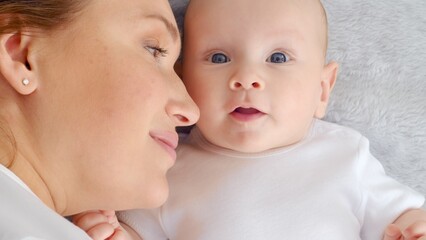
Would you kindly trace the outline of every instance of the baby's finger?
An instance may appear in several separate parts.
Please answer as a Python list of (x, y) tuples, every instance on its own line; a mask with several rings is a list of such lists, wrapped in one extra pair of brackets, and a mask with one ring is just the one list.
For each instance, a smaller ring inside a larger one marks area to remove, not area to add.
[(120, 227), (120, 225), (114, 210), (101, 210), (101, 214), (102, 212), (107, 218), (109, 223), (113, 225), (115, 229), (116, 228)]
[(110, 236), (113, 235), (115, 230), (111, 224), (104, 222), (105, 223), (101, 223), (88, 230), (87, 233), (93, 240), (102, 240), (109, 239)]
[(98, 210), (93, 210), (91, 211), (87, 211), (77, 214), (73, 215), (72, 218), (72, 222), (77, 225), (76, 223), (83, 217), (90, 213), (100, 213), (100, 211)]
[(425, 237), (426, 237), (426, 221), (420, 221), (422, 222), (417, 222), (411, 225), (403, 231), (403, 235), (405, 239), (421, 239)]
[(114, 235), (107, 239), (108, 240), (127, 240), (126, 234), (120, 229), (115, 229), (115, 231)]
[(111, 216), (115, 216), (115, 211), (113, 210), (100, 210), (100, 212), (104, 214), (104, 215), (108, 217)]
[(88, 232), (89, 229), (93, 228), (93, 227), (102, 223), (107, 223), (110, 225), (106, 216), (98, 212), (90, 212), (81, 217), (73, 223), (85, 231)]
[(396, 225), (392, 224), (386, 228), (384, 235), (383, 240), (398, 240), (402, 239), (402, 233), (401, 231)]

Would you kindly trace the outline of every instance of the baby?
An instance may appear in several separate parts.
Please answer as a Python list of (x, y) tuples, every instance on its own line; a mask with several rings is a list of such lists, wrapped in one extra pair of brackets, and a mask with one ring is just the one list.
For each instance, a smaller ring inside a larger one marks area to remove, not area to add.
[[(178, 148), (178, 161), (168, 174), (170, 189), (169, 199), (161, 208), (153, 210), (134, 210), (118, 213), (119, 219), (137, 240), (137, 234), (145, 240), (156, 239), (206, 240), (243, 239), (321, 239), (332, 240), (369, 239), (426, 239), (426, 213), (419, 208), (424, 204), (424, 197), (386, 176), (382, 166), (370, 153), (368, 140), (354, 130), (319, 120), (324, 116), (331, 91), (335, 83), (338, 66), (335, 62), (325, 63), (327, 43), (327, 19), (323, 8), (319, 0), (191, 0), (185, 19), (182, 76), (187, 89), (201, 110), (201, 117), (196, 126)], [(92, 223), (86, 229), (96, 229), (96, 224)]]

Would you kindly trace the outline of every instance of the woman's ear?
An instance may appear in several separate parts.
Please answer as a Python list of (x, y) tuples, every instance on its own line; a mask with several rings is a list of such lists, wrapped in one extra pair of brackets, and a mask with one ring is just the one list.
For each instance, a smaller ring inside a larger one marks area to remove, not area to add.
[(0, 35), (0, 73), (9, 85), (19, 93), (23, 95), (28, 95), (34, 92), (37, 88), (38, 82), (32, 70), (30, 62), (28, 59), (32, 37), (28, 35), (25, 35), (19, 32)]
[(322, 92), (320, 98), (320, 102), (318, 107), (315, 113), (315, 117), (318, 118), (323, 118), (325, 114), (329, 99), (332, 90), (335, 84), (337, 77), (338, 68), (338, 64), (336, 62), (332, 61), (324, 67), (322, 74), (322, 78), (321, 83)]

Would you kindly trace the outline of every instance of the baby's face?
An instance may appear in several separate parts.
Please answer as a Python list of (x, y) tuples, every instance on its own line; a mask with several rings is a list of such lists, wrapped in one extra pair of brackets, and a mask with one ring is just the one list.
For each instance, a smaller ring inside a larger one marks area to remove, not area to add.
[(259, 152), (274, 148), (291, 145), (301, 140), (307, 132), (314, 117), (322, 117), (328, 97), (330, 86), (327, 81), (332, 78), (331, 66), (325, 66), (324, 60), (326, 28), (320, 5), (316, 0), (268, 0), (267, 2), (255, 0), (192, 0), (186, 16), (184, 42), (183, 80), (189, 92), (201, 110), (201, 116), (197, 125), (207, 139), (218, 146), (244, 152)]

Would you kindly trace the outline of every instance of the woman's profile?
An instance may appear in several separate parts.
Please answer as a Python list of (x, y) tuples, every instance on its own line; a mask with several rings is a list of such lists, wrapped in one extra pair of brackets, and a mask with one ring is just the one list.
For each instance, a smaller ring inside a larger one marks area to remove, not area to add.
[(198, 110), (172, 68), (180, 52), (180, 40), (173, 15), (167, 0), (33, 0), (2, 0), (0, 4), (0, 193), (0, 239), (90, 239), (86, 234), (62, 217), (93, 209), (153, 208), (161, 205), (168, 196), (166, 172), (175, 162), (175, 149), (178, 138), (174, 127), (193, 124), (198, 118)]

